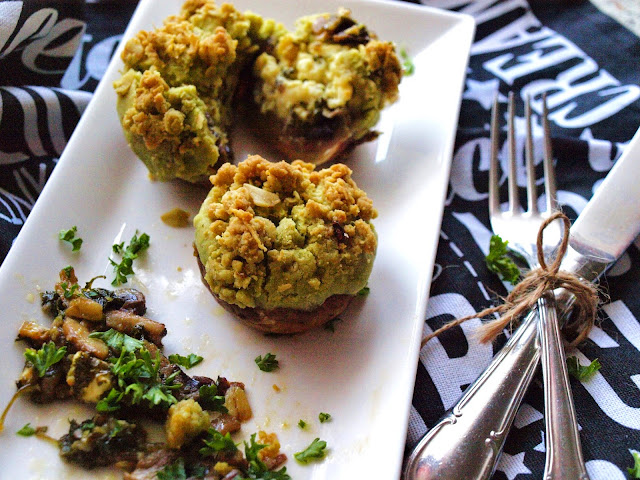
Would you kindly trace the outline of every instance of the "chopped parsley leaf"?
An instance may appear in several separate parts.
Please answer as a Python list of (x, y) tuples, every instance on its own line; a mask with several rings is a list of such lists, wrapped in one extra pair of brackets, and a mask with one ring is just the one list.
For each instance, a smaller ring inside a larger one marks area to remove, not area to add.
[(168, 357), (170, 362), (184, 367), (188, 369), (193, 367), (203, 361), (203, 357), (192, 353), (187, 356), (183, 356), (178, 354), (172, 354)]
[(266, 480), (291, 480), (291, 478), (286, 472), (286, 466), (276, 471), (269, 470), (267, 466), (260, 459), (258, 455), (259, 451), (268, 445), (258, 444), (255, 440), (256, 435), (255, 433), (251, 435), (249, 442), (244, 441), (245, 452), (245, 456), (249, 466), (246, 473), (246, 477), (243, 475), (236, 477), (239, 480), (253, 479)]
[(88, 336), (92, 338), (97, 338), (103, 341), (112, 349), (119, 354), (123, 351), (132, 353), (144, 347), (144, 342), (114, 329), (110, 329), (103, 332), (93, 332)]
[(225, 397), (217, 394), (217, 386), (214, 384), (210, 385), (202, 385), (199, 389), (199, 396), (198, 403), (206, 410), (214, 411), (218, 411), (224, 413), (228, 411), (224, 405), (225, 401)]
[(96, 411), (103, 413), (108, 412), (112, 412), (120, 409), (120, 402), (124, 396), (124, 392), (120, 392), (113, 387), (109, 392), (106, 397), (101, 398), (96, 405)]
[(29, 422), (17, 431), (16, 434), (26, 437), (32, 436), (36, 434), (36, 429), (32, 428)]
[(260, 370), (266, 372), (270, 372), (275, 370), (279, 368), (279, 361), (277, 360), (275, 355), (271, 353), (266, 353), (263, 359), (262, 355), (255, 358), (255, 362), (258, 366)]
[(318, 416), (320, 423), (324, 423), (330, 420), (331, 419), (331, 415), (328, 413), (321, 412)]
[(634, 460), (634, 466), (632, 467), (628, 467), (627, 470), (631, 478), (639, 479), (640, 477), (640, 452), (634, 451), (631, 452)]
[(145, 251), (149, 246), (149, 242), (150, 238), (148, 234), (142, 233), (138, 238), (138, 230), (131, 239), (129, 244), (125, 247), (123, 241), (119, 244), (114, 244), (112, 247), (113, 252), (121, 255), (121, 260), (119, 264), (110, 258), (109, 260), (114, 269), (115, 277), (111, 284), (116, 286), (127, 283), (127, 275), (131, 275), (135, 273), (132, 267), (133, 262), (141, 252)]
[(185, 469), (184, 461), (182, 457), (181, 457), (171, 464), (167, 465), (161, 470), (157, 472), (157, 478), (160, 480), (187, 480), (187, 475)]
[(39, 350), (28, 348), (25, 350), (24, 355), (27, 361), (31, 362), (38, 372), (39, 377), (43, 377), (45, 374), (48, 368), (57, 363), (64, 358), (67, 350), (65, 346), (57, 348), (54, 342), (50, 341), (42, 346)]
[(70, 299), (76, 294), (76, 290), (78, 290), (79, 286), (77, 283), (72, 285), (69, 289), (69, 285), (67, 282), (63, 282), (59, 284), (63, 290), (63, 295), (66, 299)]
[(76, 238), (77, 229), (76, 225), (71, 228), (66, 230), (60, 230), (58, 235), (60, 240), (70, 243), (72, 246), (72, 251), (74, 252), (79, 251), (83, 242), (82, 238)]
[(161, 358), (159, 352), (153, 360), (150, 351), (143, 347), (134, 352), (122, 349), (118, 357), (109, 357), (111, 372), (116, 376), (116, 385), (97, 403), (96, 408), (99, 412), (106, 412), (118, 410), (123, 402), (128, 405), (136, 405), (145, 402), (148, 407), (158, 406), (166, 408), (173, 404), (177, 403), (176, 397), (172, 395), (171, 391), (180, 388), (181, 384), (173, 382), (180, 371), (177, 371), (162, 380), (159, 373)]
[(297, 461), (304, 464), (308, 463), (311, 461), (324, 458), (326, 454), (326, 442), (316, 438), (306, 449), (300, 452), (295, 453), (294, 456)]
[(300, 419), (298, 423), (298, 425), (301, 429), (305, 429), (307, 427), (307, 423), (304, 420)]
[(207, 447), (200, 448), (199, 453), (204, 456), (209, 456), (214, 455), (219, 452), (233, 452), (237, 451), (237, 446), (232, 439), (229, 432), (224, 435), (211, 428), (208, 430), (207, 437), (203, 441)]
[(415, 71), (415, 66), (413, 62), (409, 56), (405, 48), (401, 48), (399, 53), (402, 60), (402, 66), (403, 74), (407, 76), (412, 75)]
[(597, 358), (592, 361), (589, 366), (582, 366), (576, 356), (571, 356), (566, 359), (567, 367), (569, 373), (575, 378), (580, 381), (587, 381), (601, 368), (601, 364)]
[(501, 279), (509, 282), (513, 285), (517, 284), (520, 278), (520, 270), (513, 260), (508, 255), (508, 248), (507, 250), (508, 241), (503, 241), (500, 236), (493, 234), (490, 240), (489, 252), (485, 259), (488, 269), (493, 272), (499, 275)]
[(370, 292), (370, 287), (366, 286), (357, 292), (358, 297), (359, 296), (367, 296)]

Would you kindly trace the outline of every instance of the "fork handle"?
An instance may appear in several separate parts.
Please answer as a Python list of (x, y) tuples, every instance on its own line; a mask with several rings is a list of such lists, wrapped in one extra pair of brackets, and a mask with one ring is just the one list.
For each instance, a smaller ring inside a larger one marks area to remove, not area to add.
[(583, 459), (575, 411), (556, 310), (556, 302), (553, 292), (548, 292), (538, 300), (538, 311), (540, 319), (538, 327), (542, 353), (541, 359), (544, 387), (545, 422), (546, 434), (546, 460), (543, 480), (589, 480)]
[(456, 405), (446, 413), (418, 444), (407, 461), (404, 472), (404, 480), (445, 480), (471, 478), (479, 480), (488, 479), (492, 474), (509, 430), (522, 399), (534, 375), (540, 356), (540, 351), (537, 332), (538, 314), (534, 308), (528, 315), (488, 367), (466, 391)]

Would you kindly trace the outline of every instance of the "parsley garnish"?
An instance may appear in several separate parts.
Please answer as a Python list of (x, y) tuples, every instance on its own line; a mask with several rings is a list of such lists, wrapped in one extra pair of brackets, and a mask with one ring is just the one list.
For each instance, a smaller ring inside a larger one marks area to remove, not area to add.
[(306, 449), (300, 452), (294, 454), (294, 456), (298, 462), (305, 464), (313, 460), (322, 459), (326, 454), (325, 450), (326, 446), (326, 442), (316, 438)]
[(159, 375), (159, 371), (161, 359), (159, 351), (156, 355), (156, 359), (152, 359), (151, 354), (146, 348), (141, 348), (134, 352), (128, 351), (123, 348), (119, 357), (109, 357), (108, 360), (111, 364), (111, 372), (116, 376), (117, 382), (116, 386), (110, 390), (108, 394), (97, 403), (96, 408), (99, 412), (106, 412), (118, 410), (122, 402), (133, 405), (146, 402), (149, 407), (160, 406), (167, 409), (171, 404), (177, 403), (177, 399), (172, 395), (170, 391), (180, 388), (181, 384), (174, 383), (174, 378), (181, 372), (177, 371), (162, 380)]
[(412, 75), (415, 71), (415, 67), (405, 48), (401, 48), (399, 53), (402, 60), (402, 66), (403, 74), (407, 76)]
[(203, 361), (203, 357), (192, 353), (187, 356), (183, 356), (178, 354), (172, 354), (168, 357), (170, 362), (184, 367), (188, 369), (198, 364)]
[(69, 285), (67, 282), (63, 282), (59, 284), (63, 290), (63, 295), (66, 299), (70, 299), (75, 295), (76, 291), (79, 287), (77, 283), (72, 285), (69, 289)]
[(307, 425), (307, 424), (304, 420), (300, 419), (298, 423), (298, 425), (301, 429), (305, 429)]
[(95, 428), (96, 426), (95, 422), (93, 420), (89, 420), (84, 422), (83, 422), (80, 427), (82, 431), (89, 431)]
[(291, 478), (286, 472), (286, 466), (277, 471), (270, 471), (264, 463), (260, 459), (258, 455), (259, 451), (268, 445), (258, 444), (255, 440), (256, 435), (255, 433), (251, 435), (249, 443), (244, 442), (246, 459), (249, 465), (247, 472), (247, 477), (242, 476), (238, 480), (247, 478), (248, 479), (271, 480), (291, 480)]
[(167, 465), (161, 470), (157, 472), (157, 478), (160, 480), (186, 480), (187, 478), (183, 457), (179, 457), (174, 463)]
[(222, 451), (233, 452), (237, 451), (237, 446), (232, 439), (229, 432), (224, 435), (210, 427), (207, 434), (207, 438), (202, 439), (206, 446), (200, 449), (199, 453), (204, 456), (210, 456)]
[(124, 392), (121, 392), (112, 387), (107, 396), (99, 400), (96, 405), (96, 410), (101, 413), (108, 412), (112, 412), (120, 409), (120, 402), (124, 396)]
[(48, 368), (57, 363), (65, 356), (67, 349), (65, 346), (58, 348), (56, 347), (54, 342), (50, 341), (42, 346), (39, 350), (36, 350), (28, 347), (24, 353), (25, 358), (37, 369), (39, 377), (43, 377), (45, 374)]
[(331, 415), (328, 413), (321, 412), (318, 416), (320, 422), (323, 423), (324, 423), (330, 420), (331, 419)]
[(274, 370), (279, 368), (279, 363), (275, 355), (271, 353), (266, 353), (263, 359), (262, 355), (255, 358), (255, 362), (258, 366), (260, 370), (266, 372), (270, 372)]
[(584, 381), (588, 380), (601, 368), (601, 364), (597, 358), (592, 361), (589, 366), (582, 366), (576, 356), (571, 356), (566, 359), (567, 367), (569, 373), (574, 377), (580, 381)]
[(224, 405), (225, 401), (225, 397), (217, 394), (217, 386), (214, 384), (210, 385), (202, 385), (199, 389), (199, 396), (198, 403), (206, 410), (214, 411), (218, 411), (224, 413), (228, 411)]
[(357, 292), (358, 297), (359, 296), (367, 296), (370, 292), (370, 287), (366, 286)]
[(640, 478), (640, 453), (636, 451), (632, 451), (631, 453), (633, 457), (634, 461), (634, 466), (632, 467), (628, 467), (627, 470), (631, 478), (636, 478), (636, 479)]
[(65, 230), (64, 229), (59, 231), (59, 240), (67, 242), (72, 245), (72, 251), (74, 252), (79, 251), (83, 242), (82, 238), (76, 238), (75, 236), (77, 232), (77, 227), (73, 226), (72, 228)]
[(129, 245), (125, 247), (123, 241), (119, 244), (114, 244), (112, 248), (113, 252), (122, 256), (120, 263), (116, 263), (113, 259), (109, 258), (110, 264), (114, 267), (115, 277), (111, 284), (116, 286), (127, 283), (127, 275), (135, 274), (132, 267), (133, 260), (137, 258), (139, 254), (148, 248), (150, 237), (145, 232), (138, 237), (138, 230), (131, 239)]
[(514, 262), (507, 254), (508, 250), (507, 249), (508, 241), (503, 241), (499, 235), (492, 235), (489, 247), (489, 252), (485, 259), (487, 267), (493, 272), (499, 275), (504, 280), (510, 282), (513, 286), (519, 281), (520, 275), (520, 271), (518, 267)]
[(32, 436), (36, 434), (36, 429), (32, 428), (29, 422), (17, 431), (16, 434), (26, 437)]
[(132, 353), (144, 347), (143, 341), (137, 339), (113, 329), (102, 332), (93, 332), (88, 336), (92, 338), (97, 338), (103, 341), (119, 355), (122, 351)]

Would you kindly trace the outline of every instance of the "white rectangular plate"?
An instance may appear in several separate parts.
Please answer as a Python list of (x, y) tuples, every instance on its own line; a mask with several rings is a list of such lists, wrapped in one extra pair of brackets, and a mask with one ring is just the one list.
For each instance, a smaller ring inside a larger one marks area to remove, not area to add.
[[(278, 19), (291, 29), (295, 17), (346, 7), (381, 37), (405, 48), (415, 65), (415, 73), (402, 80), (400, 100), (382, 114), (379, 140), (359, 147), (344, 161), (353, 169), (356, 182), (369, 194), (380, 214), (374, 222), (379, 236), (378, 254), (369, 283), (370, 295), (355, 300), (332, 332), (322, 329), (294, 337), (268, 337), (247, 328), (221, 309), (203, 286), (192, 252), (193, 228), (168, 228), (159, 215), (177, 206), (195, 215), (207, 191), (179, 183), (153, 183), (126, 144), (115, 111), (116, 96), (111, 86), (122, 66), (117, 53), (32, 213), (0, 270), (3, 322), (0, 343), (3, 359), (0, 371), (0, 405), (6, 405), (15, 390), (15, 382), (23, 365), (23, 345), (14, 341), (20, 323), (30, 318), (47, 325), (50, 320), (39, 309), (39, 292), (55, 285), (60, 268), (73, 264), (81, 282), (103, 273), (109, 278), (96, 286), (108, 286), (114, 275), (108, 261), (112, 244), (130, 239), (136, 229), (151, 235), (151, 247), (135, 264), (136, 273), (127, 286), (137, 287), (147, 295), (148, 316), (166, 324), (165, 353), (201, 354), (206, 360), (187, 373), (214, 377), (219, 374), (246, 384), (254, 418), (244, 425), (237, 441), (258, 430), (276, 432), (289, 459), (287, 469), (294, 479), (399, 478), (419, 347), (446, 191), (464, 78), (474, 27), (471, 17), (398, 2), (375, 2), (352, 0), (238, 0), (235, 6)], [(0, 437), (0, 463), (3, 477), (27, 479), (87, 478), (88, 474), (61, 461), (55, 448), (39, 439), (17, 437), (14, 433), (26, 423), (49, 426), (49, 433), (58, 437), (68, 429), (67, 418), (86, 419), (91, 411), (72, 402), (38, 406), (24, 398), (15, 403)], [(161, 24), (164, 18), (179, 11), (181, 0), (142, 1), (124, 37)], [(292, 454), (305, 448), (316, 436), (328, 442), (328, 453), (325, 460), (305, 466), (296, 463)], [(248, 153), (259, 153), (272, 160), (279, 160), (259, 144), (240, 134), (234, 140), (236, 159), (244, 159)], [(85, 243), (77, 254), (57, 239), (57, 232), (75, 225)], [(269, 374), (258, 370), (253, 358), (268, 352), (276, 354), (282, 368)], [(120, 471), (104, 469), (90, 472), (93, 478), (120, 478)], [(333, 420), (320, 424), (318, 412), (330, 412)], [(309, 425), (304, 431), (296, 425), (301, 418)]]

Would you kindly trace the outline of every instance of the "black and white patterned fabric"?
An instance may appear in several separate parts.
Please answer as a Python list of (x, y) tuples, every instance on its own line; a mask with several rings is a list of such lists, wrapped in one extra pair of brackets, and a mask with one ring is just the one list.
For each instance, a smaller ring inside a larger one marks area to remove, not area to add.
[[(515, 0), (422, 0), (425, 4), (473, 15), (478, 23), (464, 90), (449, 187), (424, 331), (429, 333), (447, 321), (487, 307), (507, 291), (505, 285), (487, 270), (484, 261), (489, 239), (486, 186), (488, 174), (490, 105), (497, 92), (504, 101), (508, 90), (538, 100), (544, 91), (548, 95), (560, 204), (575, 219), (640, 125), (640, 39), (586, 1), (550, 2)], [(0, 1), (0, 259), (4, 258), (34, 204), (103, 73), (136, 5), (131, 1), (85, 2), (78, 0), (31, 0), (23, 1)], [(607, 276), (604, 284), (608, 298), (601, 308), (601, 321), (584, 344), (570, 353), (585, 364), (598, 357), (603, 367), (590, 381), (572, 383), (587, 468), (593, 480), (623, 480), (633, 462), (631, 452), (640, 448), (640, 244), (637, 240)], [(463, 390), (476, 379), (505, 340), (483, 346), (471, 337), (479, 321), (473, 320), (428, 343), (423, 349), (419, 360), (407, 439), (409, 449), (459, 397)], [(538, 374), (514, 423), (494, 478), (513, 480), (541, 478), (545, 455), (542, 384)], [(522, 101), (518, 101), (518, 127), (523, 125)], [(518, 133), (522, 144), (522, 127)]]

